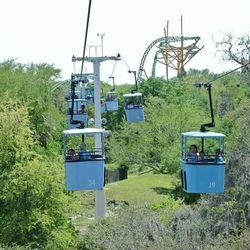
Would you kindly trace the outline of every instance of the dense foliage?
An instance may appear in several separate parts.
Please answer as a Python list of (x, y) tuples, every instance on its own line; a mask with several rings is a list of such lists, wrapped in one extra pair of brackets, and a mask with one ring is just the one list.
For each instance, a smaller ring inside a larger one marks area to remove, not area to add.
[[(250, 112), (249, 93), (250, 87), (247, 74), (234, 73), (214, 82), (212, 87), (214, 110), (216, 126), (216, 131), (224, 133), (227, 137), (226, 146), (226, 156), (228, 163), (226, 174), (226, 189), (224, 195), (203, 195), (196, 205), (190, 206), (183, 206), (170, 216), (171, 222), (165, 219), (164, 214), (170, 209), (166, 206), (157, 211), (164, 217), (153, 216), (151, 207), (139, 213), (124, 210), (114, 218), (107, 218), (103, 223), (89, 229), (89, 233), (84, 242), (86, 249), (162, 249), (166, 248), (179, 249), (191, 249), (232, 248), (248, 249), (250, 245), (249, 237), (250, 217), (250, 195), (249, 137)], [(165, 173), (179, 173), (180, 132), (198, 130), (200, 125), (210, 121), (210, 116), (207, 91), (200, 89), (195, 89), (193, 85), (197, 81), (206, 82), (219, 76), (206, 70), (202, 71), (190, 70), (185, 78), (181, 80), (165, 81), (161, 79), (150, 79), (142, 83), (140, 87), (145, 96), (145, 109), (146, 119), (144, 123), (138, 124), (129, 124), (123, 121), (118, 130), (114, 132), (110, 142), (110, 160), (115, 161), (117, 165), (126, 166), (130, 171), (137, 172), (151, 171)], [(140, 229), (140, 225), (144, 225), (144, 229), (137, 231), (132, 228), (136, 227)], [(108, 242), (102, 238), (109, 238)], [(130, 230), (135, 233), (130, 235)], [(120, 235), (127, 235), (121, 238)], [(136, 211), (135, 207), (132, 211)]]
[[(207, 123), (211, 121), (208, 99), (208, 94), (206, 89), (197, 89), (192, 85), (197, 82), (206, 82), (218, 77), (207, 70), (202, 71), (190, 70), (187, 75), (183, 80), (179, 80), (175, 79), (168, 82), (162, 79), (150, 79), (139, 86), (145, 97), (145, 122), (137, 124), (129, 124), (124, 120), (113, 134), (109, 144), (109, 160), (119, 166), (124, 166), (134, 171), (146, 172), (151, 170), (155, 172), (166, 173), (174, 173), (178, 172), (179, 166), (180, 144), (180, 134), (187, 131), (198, 130), (201, 124)], [(212, 88), (214, 109), (216, 125), (218, 132), (224, 132), (220, 124), (223, 120), (226, 114), (237, 107), (241, 101), (245, 99), (248, 93), (246, 84), (241, 84), (241, 77), (237, 73), (221, 79), (214, 84)]]
[[(229, 248), (233, 246), (245, 249), (249, 248), (250, 206), (250, 158), (250, 104), (249, 99), (250, 87), (249, 74), (236, 72), (213, 83), (212, 91), (216, 126), (216, 131), (226, 134), (226, 158), (227, 162), (226, 189), (224, 195), (201, 196), (201, 200), (184, 198), (177, 182), (175, 192), (168, 194), (168, 202), (147, 206), (129, 207), (125, 206), (111, 212), (109, 217), (84, 229), (84, 237), (80, 237), (72, 223), (72, 217), (76, 217), (80, 207), (75, 198), (78, 196), (65, 192), (61, 136), (66, 124), (65, 112), (64, 89), (60, 88), (55, 90), (54, 86), (58, 86), (60, 72), (51, 65), (23, 65), (10, 60), (0, 64), (0, 181), (1, 185), (0, 198), (0, 244), (11, 248), (16, 246), (43, 249), (175, 249), (192, 249)], [(157, 173), (179, 175), (180, 139), (181, 132), (199, 129), (200, 125), (210, 121), (207, 90), (194, 88), (193, 84), (197, 82), (206, 82), (219, 76), (206, 70), (200, 71), (194, 69), (189, 71), (183, 79), (173, 79), (169, 81), (153, 78), (143, 82), (139, 87), (144, 96), (145, 112), (145, 123), (129, 124), (125, 121), (121, 104), (117, 112), (103, 114), (108, 120), (105, 128), (112, 130), (112, 136), (106, 139), (107, 167), (123, 167), (128, 169), (129, 173), (140, 174), (151, 171)], [(116, 88), (121, 103), (123, 94), (132, 90), (131, 85), (121, 85)], [(102, 83), (104, 91), (109, 90), (110, 86)], [(90, 115), (93, 115), (93, 107), (89, 107)], [(188, 201), (193, 205), (182, 204)]]
[(66, 249), (73, 248), (77, 243), (75, 231), (71, 224), (68, 216), (69, 212), (68, 206), (72, 199), (64, 192), (64, 180), (63, 163), (58, 154), (54, 153), (56, 142), (51, 140), (57, 137), (55, 125), (59, 127), (57, 118), (61, 115), (57, 112), (53, 102), (54, 100), (49, 93), (49, 88), (48, 84), (52, 84), (52, 79), (58, 76), (58, 71), (51, 66), (47, 65), (32, 65), (29, 67), (17, 64), (13, 60), (0, 64), (0, 85), (1, 91), (0, 118), (0, 181), (1, 185), (0, 198), (0, 243), (9, 246), (15, 245), (28, 246), (32, 248), (55, 249)]

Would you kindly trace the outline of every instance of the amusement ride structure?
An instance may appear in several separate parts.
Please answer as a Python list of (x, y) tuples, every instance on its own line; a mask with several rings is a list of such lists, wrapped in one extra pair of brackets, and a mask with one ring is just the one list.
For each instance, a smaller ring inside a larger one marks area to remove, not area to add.
[(197, 36), (193, 37), (183, 37), (183, 31), (182, 16), (181, 18), (181, 36), (169, 36), (169, 22), (167, 22), (167, 26), (164, 30), (164, 36), (157, 39), (150, 43), (150, 44), (146, 49), (142, 57), (138, 71), (137, 80), (139, 84), (142, 80), (142, 76), (145, 71), (144, 66), (145, 68), (145, 63), (148, 55), (151, 50), (156, 46), (157, 50), (154, 57), (151, 74), (152, 77), (155, 77), (156, 73), (156, 69), (157, 63), (161, 63), (161, 64), (165, 65), (166, 71), (166, 79), (169, 80), (169, 69), (174, 69), (177, 73), (177, 77), (182, 77), (185, 73), (184, 66), (205, 46), (199, 47), (198, 44), (200, 37)]

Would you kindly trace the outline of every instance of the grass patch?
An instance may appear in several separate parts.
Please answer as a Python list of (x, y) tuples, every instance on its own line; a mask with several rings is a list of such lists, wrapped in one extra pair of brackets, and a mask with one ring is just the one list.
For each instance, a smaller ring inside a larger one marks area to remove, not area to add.
[[(181, 204), (180, 200), (176, 200), (170, 196), (173, 192), (174, 188), (173, 183), (176, 182), (176, 176), (170, 175), (155, 174), (149, 173), (151, 174), (135, 175), (129, 175), (128, 179), (113, 183), (107, 184), (105, 188), (107, 211), (111, 209), (108, 204), (110, 201), (114, 201), (121, 205), (125, 202), (131, 207), (142, 207), (146, 205), (150, 205), (152, 209), (159, 211), (159, 212), (163, 210), (167, 212), (167, 217)], [(77, 199), (79, 203), (79, 208), (80, 210), (76, 212), (73, 220), (73, 224), (80, 233), (83, 235), (88, 225), (94, 222), (93, 218), (95, 210), (94, 199), (94, 191), (81, 191), (74, 194), (78, 197)]]
[(161, 202), (165, 200), (167, 195), (171, 194), (174, 188), (173, 183), (176, 179), (176, 177), (172, 175), (153, 174), (149, 174), (137, 175), (131, 175), (125, 180), (114, 183), (108, 184), (106, 185), (105, 190), (107, 201), (113, 200), (120, 201), (125, 201), (132, 205), (138, 205), (147, 203), (148, 204), (153, 204)]

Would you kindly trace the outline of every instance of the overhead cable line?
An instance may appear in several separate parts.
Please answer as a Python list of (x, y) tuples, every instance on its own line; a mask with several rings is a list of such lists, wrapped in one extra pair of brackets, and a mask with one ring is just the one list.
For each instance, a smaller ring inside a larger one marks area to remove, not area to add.
[(109, 79), (112, 79), (114, 74), (115, 69), (117, 62), (116, 60), (114, 63), (114, 64), (111, 75), (110, 74)]
[(225, 77), (225, 76), (230, 74), (238, 70), (239, 69), (243, 68), (249, 65), (250, 63), (249, 61), (248, 63), (247, 63), (236, 68), (230, 71), (226, 72), (226, 73), (219, 76), (218, 77), (211, 80), (206, 83), (206, 85), (208, 85), (213, 82), (223, 77)]
[(82, 58), (81, 71), (80, 76), (82, 77), (84, 62), (86, 48), (87, 42), (88, 33), (89, 23), (91, 10), (91, 6), (92, 0), (89, 0), (88, 12), (86, 26), (85, 35), (85, 39), (84, 43), (83, 52)]
[(132, 70), (131, 69), (127, 63), (124, 59), (123, 57), (122, 60), (125, 64), (127, 66), (128, 70)]
[(207, 132), (206, 127), (215, 127), (214, 116), (213, 110), (212, 99), (211, 89), (212, 85), (211, 83), (234, 72), (237, 71), (237, 70), (247, 66), (250, 64), (250, 62), (247, 62), (249, 63), (240, 66), (232, 70), (220, 75), (217, 77), (205, 83), (195, 83), (194, 86), (198, 88), (204, 87), (208, 90), (209, 96), (210, 111), (211, 115), (211, 121), (210, 123), (202, 124), (200, 130), (202, 132)]
[[(83, 71), (84, 61), (86, 48), (87, 42), (88, 32), (91, 9), (91, 6), (92, 0), (89, 0), (88, 10), (86, 26), (85, 35), (84, 45), (83, 49), (82, 62), (81, 66), (80, 79), (82, 79)], [(76, 124), (80, 122), (78, 121), (74, 121), (73, 116), (74, 111), (74, 107), (75, 89), (76, 85), (78, 82), (79, 81), (75, 81), (73, 75), (71, 77), (71, 91), (72, 99), (71, 97), (72, 102), (71, 109), (71, 114), (70, 118), (71, 124)], [(83, 126), (85, 125), (84, 123)]]

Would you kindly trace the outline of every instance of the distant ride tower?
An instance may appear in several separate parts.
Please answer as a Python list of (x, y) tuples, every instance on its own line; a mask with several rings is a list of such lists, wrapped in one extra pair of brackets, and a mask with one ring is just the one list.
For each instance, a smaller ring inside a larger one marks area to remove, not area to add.
[(182, 16), (181, 18), (181, 36), (168, 36), (168, 21), (167, 26), (164, 30), (164, 37), (159, 38), (152, 42), (145, 51), (141, 60), (138, 72), (137, 78), (139, 83), (142, 79), (142, 73), (145, 72), (144, 66), (147, 56), (152, 48), (156, 46), (158, 49), (155, 54), (153, 63), (152, 68), (151, 76), (155, 77), (156, 68), (157, 62), (158, 62), (166, 66), (166, 78), (168, 81), (169, 75), (169, 69), (174, 69), (177, 73), (177, 77), (182, 77), (185, 73), (184, 66), (205, 46), (200, 47), (196, 46), (200, 39), (200, 37), (184, 37), (183, 34)]

